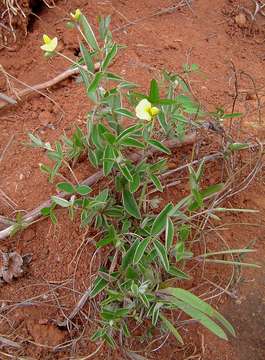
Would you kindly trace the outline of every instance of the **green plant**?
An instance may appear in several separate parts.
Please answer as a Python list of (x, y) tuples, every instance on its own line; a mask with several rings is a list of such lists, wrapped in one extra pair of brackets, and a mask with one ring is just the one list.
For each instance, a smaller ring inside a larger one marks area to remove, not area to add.
[[(42, 214), (56, 223), (55, 207), (59, 206), (68, 209), (71, 219), (78, 214), (81, 220), (81, 226), (98, 228), (97, 249), (108, 247), (109, 256), (105, 264), (100, 269), (90, 289), (90, 300), (100, 295), (98, 323), (99, 327), (92, 339), (105, 341), (111, 346), (115, 346), (115, 335), (120, 333), (122, 337), (130, 337), (130, 323), (140, 323), (149, 318), (149, 328), (159, 327), (163, 330), (170, 331), (181, 344), (183, 341), (176, 327), (168, 318), (168, 311), (179, 310), (196, 320), (222, 339), (227, 339), (226, 332), (235, 336), (233, 328), (225, 318), (208, 304), (190, 292), (178, 287), (179, 281), (190, 279), (183, 269), (186, 263), (193, 255), (186, 243), (191, 236), (193, 220), (197, 212), (207, 210), (207, 200), (223, 189), (223, 184), (216, 184), (203, 189), (201, 185), (204, 166), (203, 161), (197, 169), (189, 167), (190, 194), (176, 204), (170, 203), (164, 204), (159, 213), (155, 213), (150, 206), (151, 199), (147, 189), (150, 185), (156, 188), (161, 194), (160, 202), (163, 203), (163, 186), (159, 176), (166, 170), (167, 158), (171, 151), (167, 144), (167, 140), (177, 138), (182, 139), (191, 129), (200, 127), (208, 115), (194, 99), (186, 82), (180, 75), (164, 72), (161, 87), (155, 79), (151, 80), (148, 94), (135, 92), (136, 85), (109, 71), (109, 67), (121, 46), (114, 42), (109, 28), (110, 18), (99, 18), (99, 42), (96, 38), (86, 18), (79, 10), (72, 14), (73, 21), (68, 26), (76, 28), (84, 38), (80, 45), (81, 57), (78, 62), (69, 61), (78, 67), (88, 98), (94, 102), (94, 107), (87, 115), (86, 129), (77, 128), (70, 139), (65, 135), (52, 146), (30, 133), (31, 145), (45, 149), (50, 159), (54, 161), (54, 166), (40, 165), (41, 170), (48, 174), (50, 182), (59, 177), (65, 181), (56, 184), (58, 189), (68, 195), (68, 199), (58, 196), (52, 196), (52, 206), (42, 209)], [(82, 154), (87, 154), (88, 160), (95, 168), (103, 169), (103, 173), (111, 185), (97, 193), (91, 187), (77, 183), (70, 164)], [(42, 48), (48, 56), (56, 55), (64, 56), (56, 51), (57, 40), (45, 36)], [(60, 171), (62, 167), (66, 167), (71, 171), (72, 181), (66, 181)], [(156, 161), (148, 156), (155, 150), (161, 155)], [(184, 71), (188, 73), (199, 68), (193, 64)], [(99, 69), (95, 69), (94, 63), (99, 63)], [(214, 208), (208, 211), (214, 217)], [(128, 150), (134, 150), (133, 156)]]

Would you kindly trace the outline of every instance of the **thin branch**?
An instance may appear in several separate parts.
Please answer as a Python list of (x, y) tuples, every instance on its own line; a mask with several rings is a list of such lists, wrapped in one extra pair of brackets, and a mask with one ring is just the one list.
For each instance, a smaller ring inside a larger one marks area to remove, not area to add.
[[(28, 225), (41, 216), (41, 209), (47, 207), (51, 206), (51, 200), (47, 200), (35, 209), (30, 212), (21, 220), (24, 225)], [(191, 133), (184, 138), (183, 141), (177, 140), (179, 139), (170, 140), (164, 143), (168, 148), (174, 148), (192, 144), (195, 142), (196, 137), (196, 133)], [(100, 170), (94, 174), (83, 181), (81, 184), (90, 186), (98, 182), (103, 176), (103, 172), (104, 171)], [(0, 240), (4, 239), (9, 236), (12, 232), (15, 226), (10, 226), (0, 232)], [(130, 157), (131, 161), (135, 162), (142, 157), (142, 153), (133, 153)], [(145, 156), (150, 156), (160, 151), (154, 149), (149, 151)], [(63, 192), (56, 195), (63, 198), (69, 197), (69, 194), (63, 193)]]

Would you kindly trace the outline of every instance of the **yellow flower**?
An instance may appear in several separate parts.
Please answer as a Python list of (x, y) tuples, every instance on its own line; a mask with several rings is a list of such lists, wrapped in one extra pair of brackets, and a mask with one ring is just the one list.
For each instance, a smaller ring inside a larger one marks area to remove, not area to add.
[(81, 13), (80, 9), (76, 9), (75, 12), (76, 13), (70, 13), (71, 17), (76, 21), (78, 21), (82, 13)]
[(151, 121), (154, 116), (158, 114), (160, 110), (156, 107), (152, 107), (151, 103), (146, 99), (142, 99), (138, 104), (135, 109), (136, 113), (136, 115), (139, 119), (144, 120)]
[(43, 36), (43, 40), (44, 44), (40, 48), (46, 52), (50, 53), (54, 51), (55, 51), (56, 47), (57, 47), (58, 41), (57, 37), (54, 37), (52, 40), (48, 35), (44, 34)]

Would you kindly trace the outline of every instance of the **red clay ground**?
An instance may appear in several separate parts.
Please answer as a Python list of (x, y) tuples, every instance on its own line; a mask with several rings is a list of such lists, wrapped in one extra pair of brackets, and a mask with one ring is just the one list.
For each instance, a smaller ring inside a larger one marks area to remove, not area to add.
[[(253, 1), (225, 0), (194, 0), (192, 9), (186, 6), (179, 10), (167, 12), (159, 16), (148, 16), (156, 11), (174, 6), (178, 1), (162, 0), (67, 1), (59, 0), (55, 9), (43, 8), (34, 22), (26, 39), (11, 48), (5, 48), (0, 53), (0, 62), (6, 71), (27, 84), (35, 84), (49, 79), (66, 69), (67, 63), (57, 58), (47, 61), (39, 49), (42, 34), (57, 35), (60, 40), (60, 48), (63, 53), (73, 58), (77, 48), (76, 38), (72, 31), (65, 30), (64, 21), (69, 12), (79, 6), (94, 25), (97, 15), (111, 15), (115, 40), (128, 46), (119, 56), (112, 69), (130, 79), (146, 88), (151, 78), (159, 76), (159, 70), (166, 69), (178, 72), (186, 62), (199, 64), (203, 72), (192, 84), (196, 94), (209, 110), (213, 110), (218, 106), (224, 106), (227, 111), (231, 111), (235, 91), (231, 59), (237, 68), (246, 71), (255, 81), (262, 104), (262, 88), (265, 84), (264, 66), (265, 50), (264, 18), (258, 14), (254, 23), (250, 23), (248, 15), (240, 21), (235, 17), (240, 13), (247, 14), (241, 6), (253, 11)], [(22, 343), (24, 348), (15, 353), (35, 359), (70, 359), (93, 352), (97, 346), (90, 343), (89, 338), (95, 327), (88, 319), (83, 337), (64, 350), (53, 351), (54, 346), (74, 339), (79, 334), (77, 329), (71, 329), (71, 335), (55, 327), (52, 322), (69, 314), (76, 301), (89, 285), (89, 273), (97, 270), (95, 263), (90, 270), (91, 255), (94, 251), (93, 243), (89, 243), (80, 247), (86, 235), (77, 222), (72, 225), (65, 212), (59, 211), (59, 225), (53, 228), (47, 220), (38, 223), (12, 238), (1, 242), (0, 249), (16, 250), (22, 253), (33, 253), (33, 259), (26, 276), (9, 285), (0, 288), (0, 303), (1, 307), (31, 298), (34, 306), (18, 307), (0, 315), (0, 334)], [(75, 124), (82, 125), (89, 107), (83, 88), (72, 78), (45, 92), (57, 105), (44, 96), (32, 95), (18, 105), (0, 112), (0, 157), (10, 138), (13, 140), (0, 161), (0, 189), (14, 201), (16, 210), (31, 210), (54, 193), (54, 186), (47, 183), (45, 176), (40, 174), (38, 163), (45, 162), (44, 153), (24, 146), (27, 132), (34, 132), (51, 143), (64, 132), (71, 132)], [(265, 273), (264, 268), (257, 270), (245, 270), (229, 288), (232, 297), (227, 295), (217, 296), (212, 303), (235, 325), (238, 337), (226, 344), (199, 327), (191, 325), (182, 330), (186, 335), (186, 347), (178, 348), (173, 338), (157, 351), (150, 351), (160, 346), (159, 341), (147, 348), (147, 342), (134, 345), (149, 359), (156, 359), (251, 360), (261, 360), (265, 358)], [(257, 215), (225, 215), (222, 236), (232, 249), (250, 245), (259, 251), (247, 257), (246, 262), (254, 261), (264, 265), (265, 254), (264, 237), (265, 216), (264, 181), (261, 171), (254, 182), (247, 190), (233, 198), (227, 206), (254, 208), (261, 212)], [(248, 141), (257, 136), (264, 141), (265, 135), (256, 110), (257, 104), (251, 81), (245, 77), (239, 82), (239, 92), (237, 110), (249, 112), (240, 125), (240, 138)], [(232, 270), (209, 265), (206, 274), (214, 282), (224, 286)], [(173, 166), (189, 161), (192, 149), (188, 148), (171, 160)], [(75, 170), (78, 178), (83, 179), (94, 171), (84, 162)], [(123, 359), (123, 354), (108, 352), (100, 352), (92, 358)], [(220, 166), (214, 163), (208, 170), (209, 181), (219, 178)], [(8, 216), (13, 212), (0, 197), (0, 214)], [(216, 137), (210, 137), (201, 151), (206, 154), (215, 145)], [(213, 287), (203, 279), (199, 279), (203, 285), (199, 293), (214, 291)], [(12, 350), (0, 345), (0, 358), (7, 359)], [(3, 76), (0, 81), (1, 92), (8, 91)], [(209, 234), (209, 241), (215, 246), (216, 234)], [(124, 25), (135, 19), (136, 23), (123, 29)], [(172, 189), (175, 196), (179, 195), (179, 189)], [(191, 283), (190, 288), (196, 287), (197, 283)], [(85, 320), (80, 316), (79, 325)], [(261, 108), (261, 119), (265, 115)], [(172, 191), (166, 195), (172, 198)]]

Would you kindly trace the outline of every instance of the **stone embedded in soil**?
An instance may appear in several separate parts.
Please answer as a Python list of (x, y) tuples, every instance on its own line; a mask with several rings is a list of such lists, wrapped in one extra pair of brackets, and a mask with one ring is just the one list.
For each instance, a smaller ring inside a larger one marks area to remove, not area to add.
[(39, 121), (41, 125), (46, 126), (50, 123), (52, 123), (54, 119), (53, 115), (48, 111), (42, 111), (39, 116)]
[(27, 242), (33, 240), (35, 237), (35, 231), (32, 229), (29, 228), (25, 230), (24, 231), (22, 235), (23, 241)]
[(34, 341), (38, 344), (54, 347), (64, 342), (67, 334), (66, 332), (58, 329), (55, 325), (51, 324), (47, 324), (45, 323), (43, 324), (36, 320), (28, 320), (27, 323), (27, 328), (29, 333), (32, 337)]
[(242, 28), (246, 27), (247, 21), (246, 17), (244, 13), (240, 13), (236, 16), (235, 17), (235, 21), (238, 26)]

